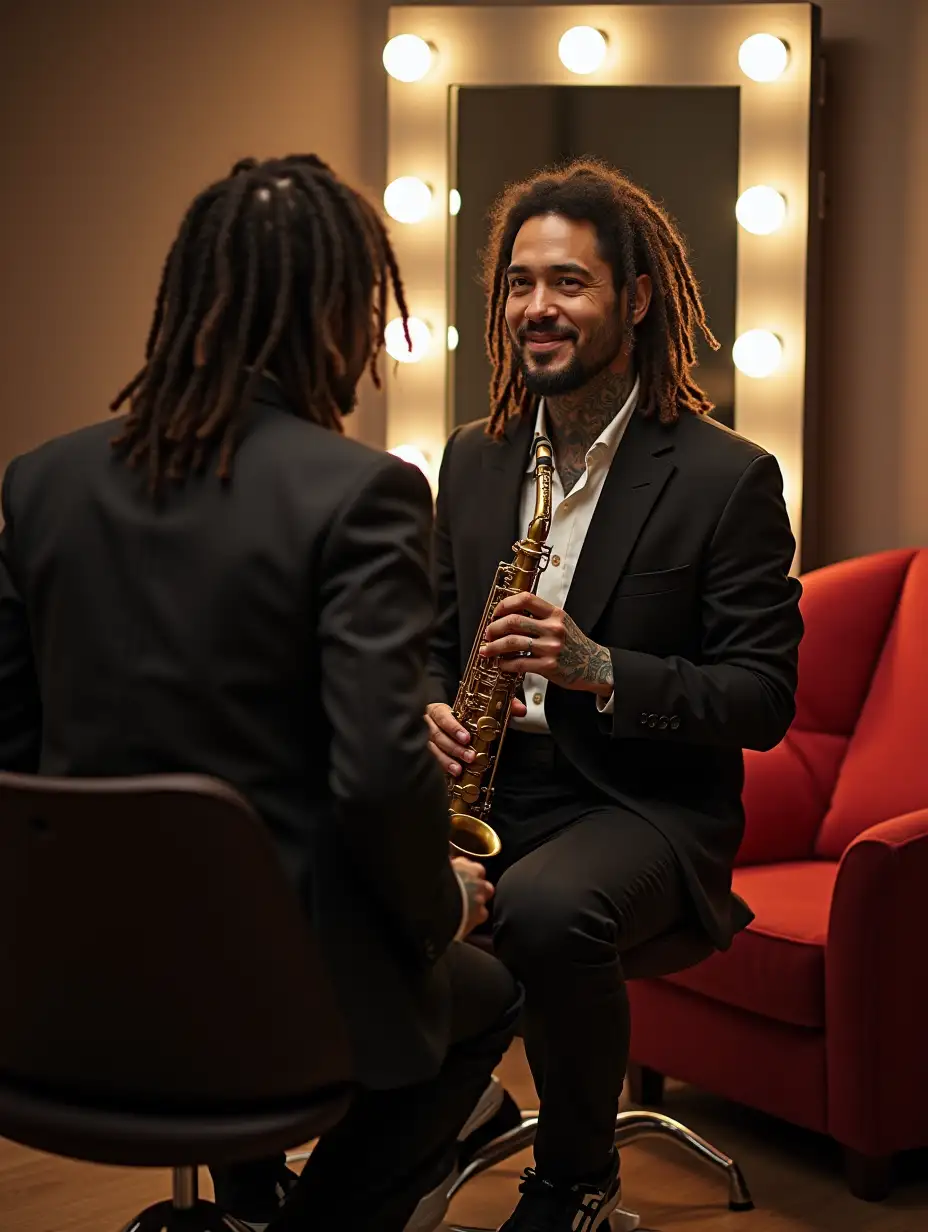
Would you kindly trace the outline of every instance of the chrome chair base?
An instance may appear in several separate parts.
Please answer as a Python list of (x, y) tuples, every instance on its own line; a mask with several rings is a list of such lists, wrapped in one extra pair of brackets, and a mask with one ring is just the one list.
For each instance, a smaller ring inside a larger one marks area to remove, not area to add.
[[(617, 1117), (614, 1142), (621, 1149), (645, 1137), (657, 1137), (671, 1140), (725, 1174), (728, 1184), (728, 1207), (733, 1211), (749, 1211), (755, 1206), (739, 1165), (683, 1124), (659, 1112), (643, 1110), (622, 1111)], [(533, 1114), (523, 1114), (523, 1124), (487, 1144), (461, 1172), (449, 1191), (449, 1201), (474, 1177), (533, 1145), (538, 1117)], [(612, 1218), (612, 1232), (626, 1232), (636, 1226), (632, 1212), (619, 1211)], [(448, 1232), (494, 1232), (490, 1229), (479, 1229), (453, 1224), (448, 1226)]]
[(125, 1226), (122, 1232), (250, 1232), (245, 1226), (212, 1203), (199, 1199), (197, 1169), (190, 1167), (182, 1167), (173, 1170), (173, 1195), (171, 1200), (158, 1203), (145, 1209)]

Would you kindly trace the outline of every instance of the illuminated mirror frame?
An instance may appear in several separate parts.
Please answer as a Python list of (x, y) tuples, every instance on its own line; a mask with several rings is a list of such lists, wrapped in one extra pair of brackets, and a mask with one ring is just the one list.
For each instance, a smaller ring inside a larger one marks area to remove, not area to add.
[[(818, 163), (819, 9), (808, 3), (683, 6), (668, 5), (451, 7), (407, 6), (390, 8), (388, 37), (414, 33), (433, 46), (432, 67), (420, 81), (402, 83), (388, 76), (388, 183), (401, 176), (417, 176), (432, 188), (432, 209), (420, 223), (391, 225), (411, 315), (426, 321), (431, 331), (431, 348), (419, 362), (399, 364), (387, 377), (387, 446), (417, 449), (426, 457), (433, 486), (448, 432), (454, 354), (446, 345), (454, 275), (455, 219), (448, 208), (451, 170), (456, 166), (456, 89), (462, 87), (535, 85), (740, 86), (739, 195), (754, 184), (772, 185), (787, 199), (786, 223), (771, 235), (754, 235), (738, 227), (736, 337), (754, 329), (769, 330), (780, 338), (784, 352), (778, 370), (761, 380), (735, 370), (736, 429), (777, 456), (784, 473), (787, 503), (798, 544), (812, 501), (803, 508), (803, 474), (810, 471), (815, 403), (816, 313), (822, 176)], [(562, 66), (557, 45), (566, 29), (589, 25), (605, 33), (609, 45), (603, 66), (581, 76)], [(788, 46), (789, 60), (779, 79), (754, 82), (739, 68), (739, 47), (756, 32), (775, 35)], [(498, 131), (487, 134), (487, 141), (515, 139), (501, 115)]]

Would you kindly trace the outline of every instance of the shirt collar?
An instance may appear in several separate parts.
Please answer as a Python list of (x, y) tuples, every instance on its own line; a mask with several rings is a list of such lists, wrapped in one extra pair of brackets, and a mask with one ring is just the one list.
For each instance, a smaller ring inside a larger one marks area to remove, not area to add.
[[(602, 453), (610, 464), (616, 452), (625, 430), (637, 403), (640, 385), (640, 379), (636, 377), (632, 390), (621, 408), (587, 450), (587, 460), (593, 452)], [(537, 412), (533, 439), (539, 435), (547, 436), (547, 425), (545, 400), (541, 398)], [(534, 472), (534, 456), (530, 455), (525, 473)]]

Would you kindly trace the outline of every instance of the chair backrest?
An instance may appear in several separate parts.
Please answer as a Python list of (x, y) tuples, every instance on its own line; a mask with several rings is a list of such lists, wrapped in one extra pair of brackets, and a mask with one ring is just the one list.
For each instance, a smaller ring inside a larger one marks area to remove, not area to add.
[(831, 854), (829, 845), (819, 851), (820, 831), (846, 767), (848, 753), (884, 651), (910, 567), (918, 554), (913, 550), (897, 550), (864, 557), (821, 568), (804, 576), (801, 606), (806, 629), (800, 648), (796, 715), (784, 741), (766, 753), (746, 752), (744, 800), (748, 824), (738, 863), (778, 862)]
[(46, 779), (0, 774), (0, 1077), (73, 1096), (76, 1101), (135, 1107), (210, 1109), (285, 1106), (351, 1079), (346, 1034), (324, 966), (298, 900), (283, 874), (266, 828), (242, 798), (223, 784), (193, 775), (103, 780)]
[(837, 859), (858, 834), (870, 826), (928, 805), (928, 549), (914, 554), (901, 587), (898, 604), (855, 727), (850, 738), (831, 803), (816, 839), (816, 855)]

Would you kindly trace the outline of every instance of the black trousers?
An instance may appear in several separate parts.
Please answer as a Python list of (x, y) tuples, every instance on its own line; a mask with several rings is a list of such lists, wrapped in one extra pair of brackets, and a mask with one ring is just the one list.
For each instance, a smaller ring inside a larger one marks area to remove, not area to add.
[(615, 1119), (628, 1061), (631, 1016), (622, 967), (622, 953), (681, 924), (689, 908), (682, 873), (667, 840), (649, 823), (598, 794), (562, 757), (550, 737), (511, 731), (506, 738), (496, 782), (491, 820), (503, 842), (502, 854), (488, 862), (489, 877), (497, 882), (492, 921), (495, 951), (525, 987), (523, 1029), (526, 1051), (540, 1099), (540, 1118), (534, 1153), (538, 1171), (554, 1180), (575, 1180), (601, 1172), (611, 1160)]
[[(444, 1179), (453, 1163), (457, 1136), (478, 1101), (515, 1032), (521, 1006), (521, 992), (505, 967), (497, 960), (467, 944), (453, 944), (440, 961), (446, 964), (452, 997), (452, 1040), (442, 1068), (433, 1080), (393, 1090), (361, 1093), (341, 1122), (319, 1140), (282, 1215), (272, 1223), (272, 1232), (305, 1232), (317, 1228), (351, 1228), (352, 1232), (401, 1232), (420, 1199)], [(212, 1172), (217, 1203), (232, 1214), (261, 1223), (268, 1219), (284, 1157), (275, 1157)]]

